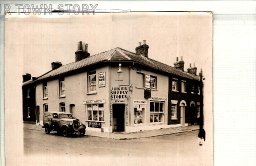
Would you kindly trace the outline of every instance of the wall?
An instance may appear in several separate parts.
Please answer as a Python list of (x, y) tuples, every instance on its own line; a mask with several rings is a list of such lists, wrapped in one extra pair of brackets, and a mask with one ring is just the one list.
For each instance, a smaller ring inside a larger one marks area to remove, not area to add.
[[(70, 112), (70, 104), (75, 104), (75, 110), (73, 113), (73, 115), (81, 120), (81, 122), (87, 125), (86, 118), (86, 109), (85, 102), (89, 100), (105, 100), (104, 107), (104, 117), (105, 122), (102, 127), (108, 126), (108, 114), (109, 106), (108, 101), (109, 95), (108, 89), (109, 85), (108, 76), (109, 78), (108, 71), (108, 67), (103, 67), (96, 70), (96, 94), (87, 94), (87, 72), (85, 72), (64, 77), (65, 87), (65, 97), (59, 97), (59, 79), (49, 81), (47, 82), (48, 92), (48, 99), (43, 99), (43, 90), (42, 84), (37, 85), (36, 88), (37, 93), (36, 96), (36, 100), (37, 104), (40, 108), (40, 124), (42, 124), (43, 116), (43, 104), (48, 103), (48, 112), (54, 112), (59, 111), (59, 103), (64, 101), (65, 105), (66, 112)], [(106, 86), (99, 88), (98, 83), (98, 72), (106, 72)]]

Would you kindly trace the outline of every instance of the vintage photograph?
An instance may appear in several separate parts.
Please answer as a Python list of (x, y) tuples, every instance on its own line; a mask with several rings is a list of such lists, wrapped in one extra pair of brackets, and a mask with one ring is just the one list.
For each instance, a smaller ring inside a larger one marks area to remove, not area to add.
[[(5, 21), (5, 55), (9, 57), (5, 61), (7, 69), (16, 68), (20, 70), (20, 77), (17, 83), (20, 87), (20, 99), (21, 109), (6, 113), (6, 121), (12, 122), (15, 111), (16, 123), (7, 123), (6, 134), (13, 135), (13, 126), (18, 123), (17, 135), (21, 140), (15, 143), (13, 138), (6, 138), (6, 163), (10, 162), (17, 152), (13, 152), (13, 147), (16, 143), (26, 165), (83, 165), (156, 165), (195, 166), (213, 166), (213, 123), (212, 92), (212, 41), (213, 29), (211, 12), (130, 12), (128, 13), (97, 13), (93, 15), (73, 16), (68, 15), (36, 16), (8, 16)], [(21, 66), (11, 66), (13, 60), (20, 61)]]

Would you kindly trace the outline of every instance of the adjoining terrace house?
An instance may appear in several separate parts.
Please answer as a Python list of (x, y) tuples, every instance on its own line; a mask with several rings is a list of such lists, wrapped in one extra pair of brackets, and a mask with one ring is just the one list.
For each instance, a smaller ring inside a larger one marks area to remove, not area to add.
[(184, 60), (176, 61), (173, 67), (154, 60), (148, 57), (148, 51), (149, 47), (145, 41), (136, 48), (136, 54), (120, 48), (116, 48), (91, 56), (87, 51), (88, 45), (81, 42), (78, 45), (78, 49), (75, 53), (75, 62), (63, 65), (59, 62), (52, 62), (52, 70), (37, 78), (35, 82), (36, 86), (36, 110), (40, 113), (39, 118), (40, 124), (42, 124), (43, 113), (48, 111), (51, 112), (59, 111), (64, 112), (70, 112), (76, 117), (86, 124), (87, 130), (91, 130), (101, 132), (132, 132), (144, 130), (158, 129), (173, 126), (182, 126), (198, 124), (203, 117), (203, 107), (202, 84), (201, 77), (196, 74), (196, 67), (190, 67), (186, 73), (184, 70)]

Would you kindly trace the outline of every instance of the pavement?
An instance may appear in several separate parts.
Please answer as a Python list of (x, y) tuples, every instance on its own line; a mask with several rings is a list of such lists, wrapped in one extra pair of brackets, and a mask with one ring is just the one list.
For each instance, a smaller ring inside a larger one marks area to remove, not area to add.
[[(145, 138), (158, 136), (165, 135), (181, 133), (195, 131), (195, 130), (199, 130), (199, 126), (198, 125), (194, 125), (192, 126), (178, 127), (174, 127), (170, 126), (169, 128), (165, 128), (152, 130), (147, 130), (138, 132), (126, 133), (124, 132), (120, 133), (116, 133), (98, 132), (88, 130), (86, 131), (86, 135), (91, 136), (108, 138), (115, 139), (124, 140), (128, 139), (132, 139)], [(26, 123), (24, 123), (24, 127), (29, 130), (35, 130), (39, 131), (44, 132), (44, 128), (42, 128), (42, 126), (34, 124)]]

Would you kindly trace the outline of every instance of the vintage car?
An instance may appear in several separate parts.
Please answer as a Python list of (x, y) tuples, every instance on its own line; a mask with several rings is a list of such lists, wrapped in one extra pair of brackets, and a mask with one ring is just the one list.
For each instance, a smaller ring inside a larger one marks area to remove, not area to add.
[(43, 128), (45, 129), (45, 133), (48, 134), (52, 131), (58, 131), (56, 132), (60, 135), (67, 136), (74, 134), (84, 135), (86, 130), (86, 126), (79, 121), (80, 120), (75, 118), (71, 115), (73, 114), (62, 112), (45, 112), (43, 118)]

